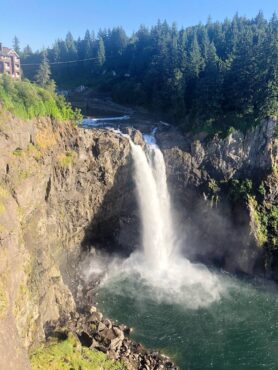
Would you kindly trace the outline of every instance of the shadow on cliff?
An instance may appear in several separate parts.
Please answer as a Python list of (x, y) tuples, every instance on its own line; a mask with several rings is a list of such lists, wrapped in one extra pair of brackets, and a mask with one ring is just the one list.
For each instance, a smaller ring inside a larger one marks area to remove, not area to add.
[(136, 199), (135, 186), (132, 175), (132, 162), (130, 158), (125, 166), (119, 168), (114, 178), (113, 186), (106, 194), (102, 203), (98, 211), (94, 216), (91, 222), (85, 230), (85, 234), (81, 244), (83, 251), (90, 250), (91, 247), (108, 252), (110, 254), (116, 254), (124, 256), (129, 256), (131, 252), (138, 248), (140, 241), (140, 222), (138, 206)]
[(250, 233), (250, 217), (246, 208), (242, 204), (238, 203), (232, 205), (227, 199), (223, 199), (220, 204), (213, 204), (209, 201), (204, 199), (202, 195), (197, 193), (197, 191), (188, 187), (186, 194), (177, 194), (172, 196), (176, 211), (175, 222), (177, 226), (177, 233), (183, 235), (182, 246), (183, 253), (193, 262), (199, 262), (217, 267), (233, 273), (242, 274), (261, 274), (265, 271), (262, 262), (263, 250), (257, 247), (254, 239)]

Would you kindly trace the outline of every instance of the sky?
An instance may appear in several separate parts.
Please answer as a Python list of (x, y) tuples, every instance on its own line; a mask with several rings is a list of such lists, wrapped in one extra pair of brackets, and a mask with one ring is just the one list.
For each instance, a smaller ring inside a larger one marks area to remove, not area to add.
[(261, 9), (266, 18), (270, 18), (275, 11), (278, 13), (278, 0), (0, 0), (0, 10), (1, 14), (0, 27), (0, 41), (6, 46), (12, 47), (12, 41), (15, 35), (19, 38), (21, 47), (29, 45), (34, 49), (51, 46), (56, 39), (65, 37), (67, 32), (71, 31), (74, 37), (82, 37), (87, 29), (97, 31), (101, 28), (111, 28), (115, 26), (123, 26), (129, 35), (142, 24), (149, 26), (154, 25), (158, 19), (166, 19), (169, 23), (176, 22), (179, 27), (195, 25), (200, 22), (205, 23), (209, 15), (214, 20), (223, 20), (227, 17), (230, 18), (237, 12), (241, 15), (253, 18)]

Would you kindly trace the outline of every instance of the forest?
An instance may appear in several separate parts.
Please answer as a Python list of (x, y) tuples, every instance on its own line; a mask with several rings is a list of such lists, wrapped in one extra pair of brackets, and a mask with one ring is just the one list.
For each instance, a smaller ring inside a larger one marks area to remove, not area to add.
[(278, 20), (275, 13), (268, 21), (261, 12), (253, 19), (248, 19), (237, 14), (231, 19), (226, 19), (222, 22), (214, 22), (209, 18), (207, 23), (185, 28), (178, 28), (176, 24), (169, 25), (166, 21), (159, 21), (151, 28), (142, 26), (129, 37), (122, 27), (100, 30), (97, 35), (87, 30), (84, 37), (75, 40), (70, 31), (63, 40), (57, 40), (51, 48), (34, 52), (27, 46), (20, 51), (18, 39), (15, 46), (21, 57), (25, 77), (34, 80), (40, 63), (46, 54), (51, 70), (52, 76), (59, 88), (72, 88), (82, 84), (93, 88), (96, 92), (110, 94), (115, 101), (133, 106), (141, 106), (158, 113), (164, 118), (180, 126), (184, 131), (205, 130), (209, 132), (226, 132), (233, 129), (245, 130), (268, 117), (277, 117), (278, 106)]

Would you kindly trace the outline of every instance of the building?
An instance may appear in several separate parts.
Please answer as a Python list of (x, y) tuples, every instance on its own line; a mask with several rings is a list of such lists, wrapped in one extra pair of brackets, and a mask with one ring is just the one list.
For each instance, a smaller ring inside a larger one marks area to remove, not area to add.
[(21, 79), (21, 74), (20, 59), (17, 53), (12, 49), (7, 48), (2, 46), (2, 43), (0, 43), (0, 74), (5, 74), (9, 75), (13, 78), (17, 79)]

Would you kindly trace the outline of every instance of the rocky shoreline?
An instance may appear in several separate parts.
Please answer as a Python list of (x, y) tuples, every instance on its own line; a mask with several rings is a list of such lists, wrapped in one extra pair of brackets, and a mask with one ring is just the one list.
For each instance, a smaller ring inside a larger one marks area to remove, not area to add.
[(45, 328), (46, 337), (47, 341), (53, 337), (60, 339), (66, 339), (71, 332), (76, 338), (82, 346), (89, 348), (93, 351), (100, 351), (106, 354), (108, 358), (123, 363), (125, 368), (131, 370), (153, 370), (162, 369), (177, 370), (178, 368), (170, 358), (158, 352), (148, 350), (139, 343), (137, 343), (130, 338), (131, 329), (124, 325), (119, 325), (104, 317), (102, 313), (98, 311), (95, 306), (86, 306), (82, 311), (71, 313), (69, 317), (62, 317), (57, 321), (51, 321), (46, 323)]

